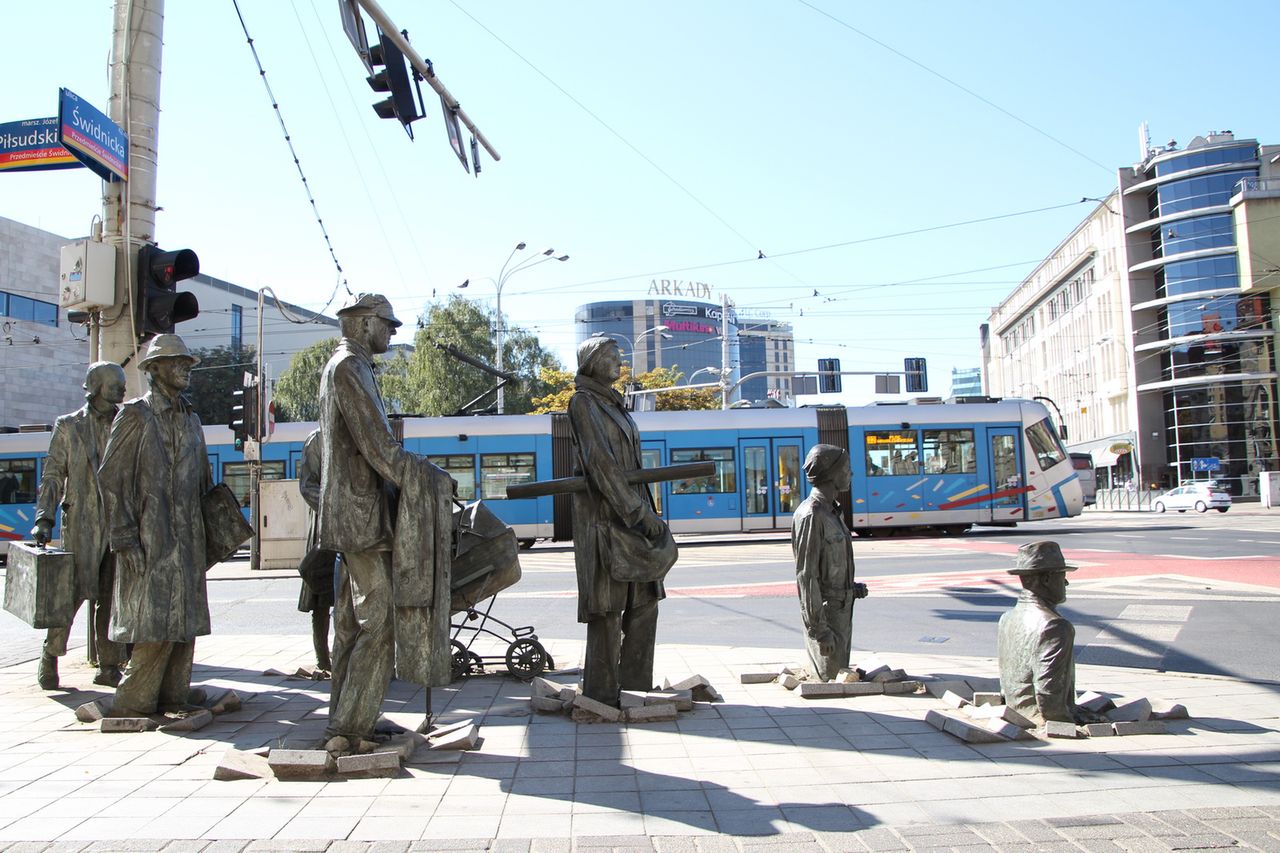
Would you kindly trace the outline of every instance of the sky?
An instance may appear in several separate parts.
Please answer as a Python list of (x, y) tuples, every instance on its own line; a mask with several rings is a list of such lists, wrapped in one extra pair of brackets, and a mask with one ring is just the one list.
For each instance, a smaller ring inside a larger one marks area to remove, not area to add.
[[(502, 157), (482, 156), (479, 177), (466, 174), (450, 148), (433, 92), (411, 142), (397, 122), (378, 119), (362, 65), (341, 30), (337, 0), (237, 0), (342, 271), (337, 273), (231, 0), (168, 3), (164, 32), (156, 238), (162, 247), (195, 249), (205, 273), (317, 310), (351, 290), (383, 292), (406, 321), (455, 292), (493, 305), (496, 278), (518, 241), (528, 244), (515, 260), (549, 246), (570, 260), (533, 265), (507, 278), (501, 304), (511, 323), (531, 330), (568, 365), (573, 361), (575, 307), (597, 300), (642, 298), (655, 278), (708, 283), (714, 295), (793, 324), (799, 370), (816, 369), (817, 358), (840, 358), (844, 370), (901, 371), (904, 356), (927, 358), (930, 395), (948, 395), (952, 368), (980, 365), (978, 329), (989, 313), (1093, 208), (1116, 185), (1116, 170), (1139, 160), (1138, 125), (1147, 121), (1154, 145), (1224, 130), (1272, 144), (1280, 139), (1269, 56), (1247, 37), (1275, 20), (1269, 2), (1167, 3), (1157, 8), (1098, 2), (951, 4), (879, 4), (810, 0), (655, 0), (642, 4), (437, 0), (380, 0)], [(54, 115), (60, 86), (107, 110), (113, 4), (107, 0), (48, 0), (6, 8), (0, 122)], [(0, 175), (0, 215), (72, 238), (84, 235), (101, 209), (102, 182), (86, 169)], [(845, 376), (843, 393), (800, 401), (869, 403), (874, 380)]]

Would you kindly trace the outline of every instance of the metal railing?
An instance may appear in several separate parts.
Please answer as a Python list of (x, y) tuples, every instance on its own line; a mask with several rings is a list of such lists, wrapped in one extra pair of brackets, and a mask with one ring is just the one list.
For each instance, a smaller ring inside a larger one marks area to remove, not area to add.
[(1154, 496), (1161, 492), (1146, 490), (1131, 490), (1124, 488), (1097, 489), (1094, 505), (1090, 508), (1099, 511), (1125, 511), (1140, 512), (1151, 511)]
[(1274, 178), (1266, 178), (1248, 177), (1238, 181), (1233, 194), (1266, 193), (1280, 193), (1280, 179)]

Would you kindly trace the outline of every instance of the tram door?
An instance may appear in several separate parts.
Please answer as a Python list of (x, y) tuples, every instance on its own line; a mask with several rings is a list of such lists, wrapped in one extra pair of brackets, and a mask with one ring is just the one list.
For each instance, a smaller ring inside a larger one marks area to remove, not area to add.
[[(665, 448), (665, 443), (661, 441), (643, 441), (641, 451), (641, 468), (655, 468), (662, 467)], [(665, 504), (664, 497), (669, 483), (650, 483), (648, 487), (652, 495), (657, 516), (665, 519)]]
[(790, 527), (792, 515), (802, 500), (802, 443), (799, 437), (778, 438), (739, 439), (739, 451), (743, 460), (743, 530), (786, 529)]
[(995, 494), (1013, 492), (991, 500), (991, 521), (1013, 521), (1026, 520), (1025, 503), (1026, 493), (1021, 489), (1026, 485), (1019, 438), (1020, 430), (1014, 427), (989, 429), (991, 491)]

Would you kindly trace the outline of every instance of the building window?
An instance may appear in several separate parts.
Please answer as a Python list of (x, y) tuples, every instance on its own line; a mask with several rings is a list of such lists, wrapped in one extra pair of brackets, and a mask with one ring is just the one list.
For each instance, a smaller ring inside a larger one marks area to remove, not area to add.
[(6, 316), (16, 320), (38, 323), (58, 327), (58, 305), (51, 303), (0, 291), (0, 316)]
[(242, 306), (234, 303), (231, 308), (231, 347), (234, 353), (239, 354), (242, 348), (243, 332), (243, 313)]

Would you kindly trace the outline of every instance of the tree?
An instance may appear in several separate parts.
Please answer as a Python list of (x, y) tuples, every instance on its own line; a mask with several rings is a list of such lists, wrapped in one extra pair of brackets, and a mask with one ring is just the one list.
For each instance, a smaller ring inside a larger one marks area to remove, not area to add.
[[(550, 389), (544, 396), (534, 399), (534, 413), (542, 414), (567, 411), (569, 399), (572, 395), (574, 374), (560, 369), (544, 369), (540, 377), (543, 385)], [(713, 388), (697, 388), (656, 394), (656, 409), (660, 411), (713, 410), (721, 408), (720, 392)], [(685, 376), (677, 367), (654, 369), (635, 377), (635, 381), (644, 389), (672, 388)], [(625, 393), (625, 388), (632, 380), (631, 367), (623, 364), (619, 380), (612, 386), (620, 393)]]
[[(495, 386), (496, 378), (444, 352), (433, 344), (448, 344), (487, 364), (494, 364), (494, 348), (490, 330), (493, 315), (455, 293), (445, 303), (432, 303), (419, 320), (413, 350), (395, 377), (388, 382), (388, 395), (400, 401), (404, 411), (429, 416), (450, 415)], [(559, 368), (559, 362), (552, 353), (543, 349), (536, 337), (524, 329), (513, 327), (507, 331), (504, 342), (504, 371), (516, 374), (517, 381), (507, 384), (505, 391), (506, 413), (518, 414), (533, 411), (533, 398), (551, 391), (541, 377), (542, 368)], [(496, 397), (491, 395), (478, 403), (481, 409), (495, 405)]]
[(238, 351), (225, 345), (209, 348), (195, 349), (191, 352), (200, 358), (200, 364), (193, 369), (190, 384), (185, 395), (204, 425), (226, 425), (230, 422), (231, 396), (233, 390), (243, 387), (243, 376), (246, 371), (252, 372), (256, 371), (256, 352), (254, 347), (241, 347)]
[(319, 416), (319, 388), (321, 372), (336, 348), (338, 338), (332, 337), (315, 342), (295, 354), (290, 363), (275, 384), (273, 399), (276, 405), (276, 421), (280, 423), (292, 421), (316, 421)]

